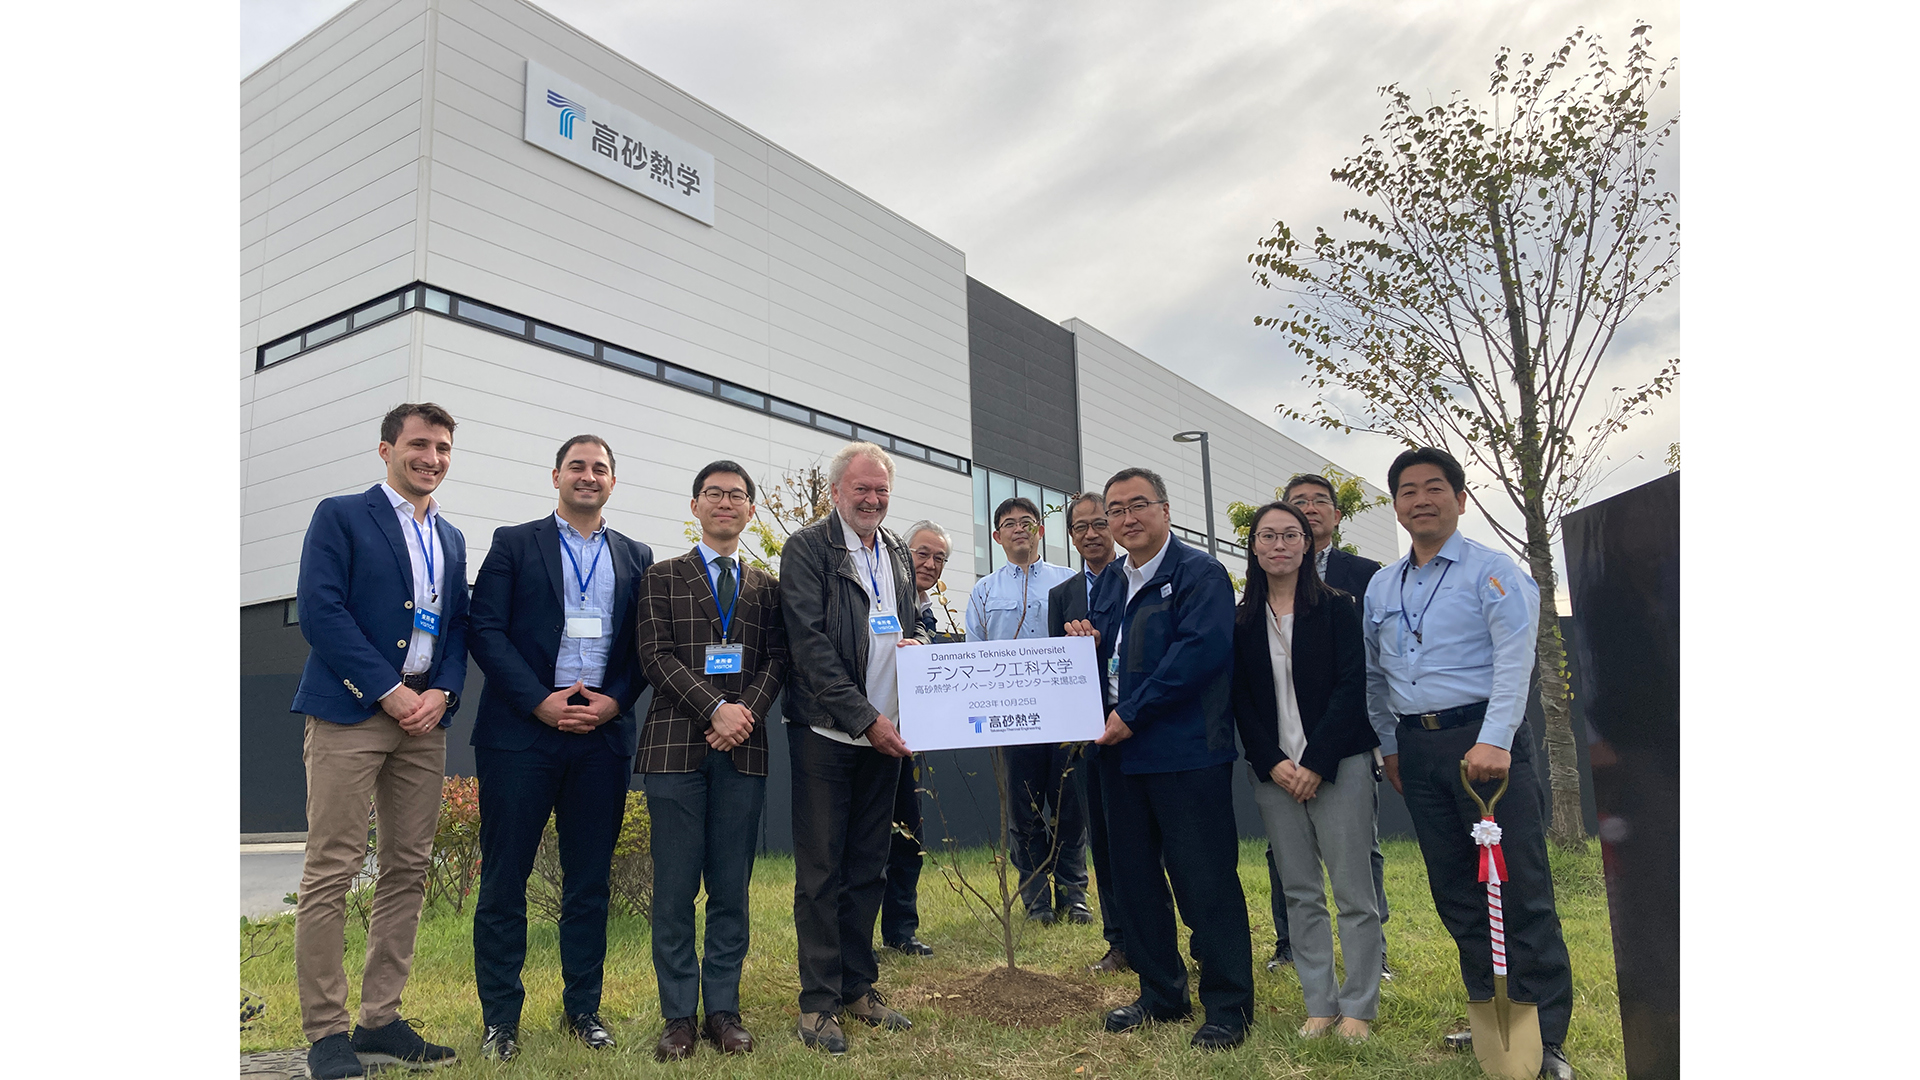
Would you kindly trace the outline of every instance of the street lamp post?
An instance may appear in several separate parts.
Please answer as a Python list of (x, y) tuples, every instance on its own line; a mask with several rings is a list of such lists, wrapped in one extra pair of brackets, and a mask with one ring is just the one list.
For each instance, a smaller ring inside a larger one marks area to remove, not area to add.
[(1203, 491), (1205, 502), (1205, 521), (1208, 553), (1211, 557), (1218, 558), (1218, 548), (1214, 523), (1214, 510), (1211, 480), (1209, 442), (1208, 431), (1193, 430), (1177, 433), (1171, 437), (1174, 441), (1183, 443), (1198, 442), (1201, 449), (1203, 477)]

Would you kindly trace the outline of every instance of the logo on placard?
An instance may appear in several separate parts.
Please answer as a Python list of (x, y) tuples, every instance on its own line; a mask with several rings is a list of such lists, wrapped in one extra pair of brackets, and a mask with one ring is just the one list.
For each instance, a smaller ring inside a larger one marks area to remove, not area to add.
[(967, 721), (974, 726), (976, 733), (983, 733), (984, 726), (988, 723), (990, 718), (986, 716), (969, 716)]
[(559, 108), (559, 133), (570, 140), (573, 136), (574, 121), (583, 111), (582, 106), (549, 89), (547, 93), (547, 100), (550, 105)]

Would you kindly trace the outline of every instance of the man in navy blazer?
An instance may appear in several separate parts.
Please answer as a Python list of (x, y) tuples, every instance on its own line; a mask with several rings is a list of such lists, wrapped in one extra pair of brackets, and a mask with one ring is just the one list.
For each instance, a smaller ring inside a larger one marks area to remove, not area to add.
[(518, 1055), (526, 946), (526, 887), (548, 816), (555, 819), (563, 881), (559, 934), (564, 1010), (570, 1031), (590, 1048), (611, 1048), (615, 1041), (600, 1018), (612, 854), (622, 825), (638, 729), (634, 706), (647, 685), (637, 657), (638, 592), (653, 557), (649, 548), (607, 527), (601, 512), (615, 486), (615, 458), (605, 439), (583, 434), (567, 441), (556, 455), (553, 482), (560, 495), (556, 512), (530, 522), (498, 529), (474, 585), (471, 649), (486, 679), (471, 740), (479, 783), (481, 880), (474, 918), (475, 972), (485, 1028), (483, 1055), (504, 1062)]
[(1220, 562), (1172, 537), (1165, 481), (1149, 470), (1129, 467), (1115, 474), (1104, 487), (1105, 517), (1125, 557), (1109, 565), (1097, 581), (1090, 604), (1091, 619), (1066, 626), (1068, 634), (1097, 635), (1097, 654), (1111, 704), (1097, 759), (1107, 821), (1108, 854), (1129, 962), (1140, 977), (1140, 998), (1107, 1014), (1106, 1028), (1114, 1033), (1191, 1015), (1185, 960), (1179, 949), (1167, 884), (1192, 935), (1193, 954), (1201, 966), (1199, 996), (1207, 1016), (1191, 1042), (1201, 1049), (1223, 1049), (1242, 1044), (1254, 1010), (1249, 919), (1237, 871), (1238, 837), (1232, 809), (1231, 768), (1238, 751), (1230, 703), (1233, 589)]
[[(291, 711), (304, 714), (308, 836), (296, 908), (296, 969), (310, 1075), (322, 1080), (364, 1075), (363, 1063), (441, 1064), (454, 1059), (454, 1050), (425, 1042), (399, 1014), (401, 995), (409, 973), (440, 807), (445, 763), (445, 731), (465, 677), (469, 600), (463, 535), (443, 519), (433, 495), (450, 465), (454, 419), (436, 404), (398, 405), (383, 418), (378, 449), (388, 478), (362, 493), (325, 499), (317, 505), (304, 539), (296, 589), (300, 630), (311, 647)], [(370, 807), (377, 817), (378, 875), (368, 930), (359, 1023), (350, 1036), (344, 964), (346, 894), (366, 855)]]

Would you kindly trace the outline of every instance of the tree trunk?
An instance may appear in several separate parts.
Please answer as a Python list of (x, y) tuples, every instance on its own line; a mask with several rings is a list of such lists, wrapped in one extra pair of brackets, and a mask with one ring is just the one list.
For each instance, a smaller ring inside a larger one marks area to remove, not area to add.
[(991, 751), (991, 759), (995, 775), (999, 809), (1000, 827), (993, 845), (1001, 902), (997, 915), (1001, 928), (1007, 970), (1015, 969), (1015, 942), (1013, 905), (1018, 893), (1017, 888), (1010, 891), (1008, 879), (1011, 850), (1008, 799), (1010, 786), (1003, 748), (995, 746)]
[(1530, 571), (1540, 587), (1540, 610), (1536, 646), (1536, 669), (1539, 677), (1541, 705), (1545, 721), (1545, 737), (1552, 808), (1549, 837), (1563, 848), (1583, 848), (1586, 840), (1576, 746), (1571, 726), (1571, 700), (1565, 649), (1554, 598), (1557, 581), (1550, 554), (1545, 561), (1530, 559)]

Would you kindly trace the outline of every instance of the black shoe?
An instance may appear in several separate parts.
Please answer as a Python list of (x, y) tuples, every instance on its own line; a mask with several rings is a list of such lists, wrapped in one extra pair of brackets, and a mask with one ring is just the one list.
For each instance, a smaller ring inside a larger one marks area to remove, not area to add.
[(1206, 1050), (1224, 1050), (1240, 1045), (1245, 1041), (1246, 1031), (1244, 1026), (1234, 1027), (1211, 1022), (1202, 1025), (1191, 1038), (1190, 1045), (1196, 1048)]
[(1447, 1049), (1457, 1051), (1472, 1051), (1473, 1037), (1471, 1030), (1448, 1033), (1444, 1039), (1444, 1044)]
[(1150, 1014), (1142, 1002), (1137, 1000), (1108, 1012), (1105, 1019), (1106, 1030), (1112, 1033), (1123, 1033), (1137, 1029), (1149, 1023), (1182, 1021), (1191, 1017), (1191, 1008), (1180, 1012), (1161, 1015)]
[(1101, 959), (1089, 967), (1089, 971), (1094, 974), (1111, 974), (1125, 972), (1131, 970), (1128, 960), (1123, 950), (1110, 946), (1107, 952)]
[(574, 1035), (588, 1047), (596, 1050), (615, 1048), (615, 1039), (605, 1027), (598, 1013), (587, 1013), (568, 1017), (568, 1024)]
[(929, 956), (934, 954), (934, 950), (914, 936), (910, 936), (903, 941), (885, 943), (887, 947), (908, 956)]
[(510, 1062), (519, 1055), (517, 1025), (491, 1025), (486, 1028), (481, 1050), (482, 1058), (489, 1060), (496, 1060), (503, 1063)]
[(1383, 951), (1381, 963), (1381, 979), (1383, 982), (1392, 980), (1396, 975), (1390, 966)]
[(1575, 1073), (1565, 1056), (1561, 1044), (1548, 1043), (1543, 1045), (1543, 1058), (1539, 1075), (1550, 1080), (1575, 1080)]
[(360, 1057), (363, 1065), (393, 1064), (416, 1069), (434, 1068), (457, 1061), (456, 1053), (452, 1048), (425, 1042), (416, 1030), (421, 1022), (402, 1018), (374, 1030), (356, 1025), (352, 1038), (352, 1050)]
[(1069, 923), (1084, 925), (1094, 923), (1094, 915), (1088, 905), (1083, 902), (1075, 902), (1068, 905), (1065, 910), (1065, 917)]
[(313, 1080), (341, 1080), (366, 1076), (364, 1068), (353, 1050), (352, 1042), (347, 1033), (341, 1032), (323, 1038), (313, 1043), (308, 1051), (307, 1064), (308, 1071)]
[(1266, 969), (1270, 972), (1277, 971), (1280, 967), (1293, 965), (1294, 960), (1289, 943), (1278, 943), (1271, 958), (1266, 963)]
[(1029, 910), (1026, 916), (1029, 921), (1038, 923), (1043, 926), (1050, 926), (1057, 920), (1054, 911), (1049, 908), (1038, 909)]

